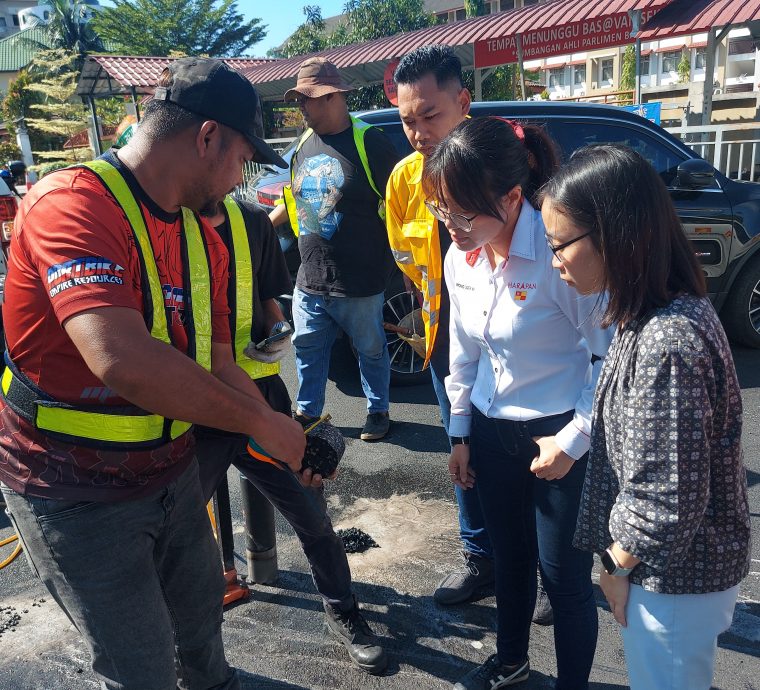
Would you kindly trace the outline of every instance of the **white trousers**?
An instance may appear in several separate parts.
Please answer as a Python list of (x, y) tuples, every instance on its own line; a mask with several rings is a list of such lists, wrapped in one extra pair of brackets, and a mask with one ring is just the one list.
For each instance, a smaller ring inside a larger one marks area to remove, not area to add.
[(674, 595), (650, 592), (637, 585), (631, 585), (626, 610), (627, 627), (621, 629), (631, 690), (709, 690), (712, 683), (718, 635), (730, 628), (739, 585), (722, 592)]

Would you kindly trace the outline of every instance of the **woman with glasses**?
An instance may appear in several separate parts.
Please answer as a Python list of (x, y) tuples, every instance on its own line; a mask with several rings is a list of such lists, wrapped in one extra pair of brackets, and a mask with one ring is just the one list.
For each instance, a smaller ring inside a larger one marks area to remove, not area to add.
[[(531, 618), (536, 594), (536, 561), (553, 608), (559, 690), (585, 690), (596, 647), (598, 621), (591, 580), (592, 556), (572, 546), (589, 445), (591, 407), (595, 382), (611, 337), (595, 319), (597, 297), (583, 297), (564, 283), (552, 268), (552, 248), (547, 245), (541, 214), (535, 206), (536, 193), (557, 168), (556, 146), (540, 127), (481, 117), (461, 123), (425, 161), (423, 180), (432, 212), (447, 227), (454, 245), (445, 258), (445, 277), (451, 296), (450, 376), (445, 381), (451, 404), (450, 430), (452, 449), (449, 466), (452, 481), (465, 490), (476, 485), (494, 551), (498, 617), (497, 652), (457, 683), (456, 690), (493, 690), (523, 682), (529, 675), (528, 647)], [(554, 248), (559, 257), (572, 243)]]
[(608, 145), (580, 150), (547, 186), (542, 209), (549, 243), (566, 248), (554, 263), (558, 275), (581, 294), (607, 293), (604, 321), (617, 329), (600, 377), (594, 403), (591, 448), (575, 542), (580, 548), (599, 553), (604, 569), (599, 582), (621, 629), (632, 690), (706, 690), (711, 686), (717, 636), (730, 626), (739, 585), (749, 568), (750, 525), (745, 471), (741, 457), (742, 407), (740, 389), (726, 336), (706, 293), (703, 272), (682, 229), (666, 187), (652, 166), (630, 148)]

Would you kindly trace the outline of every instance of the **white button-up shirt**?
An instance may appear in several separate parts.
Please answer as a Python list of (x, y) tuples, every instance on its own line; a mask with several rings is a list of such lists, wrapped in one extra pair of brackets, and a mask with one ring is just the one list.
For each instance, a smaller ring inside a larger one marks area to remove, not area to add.
[[(573, 420), (555, 436), (558, 446), (572, 458), (578, 459), (589, 450), (591, 415), (594, 390), (612, 335), (612, 329), (602, 329), (598, 326), (604, 306), (597, 295), (582, 296), (561, 280), (559, 272), (551, 266), (552, 255), (545, 238), (545, 230), (540, 213), (525, 200), (511, 242), (508, 259), (493, 269), (484, 249), (475, 260), (452, 244), (445, 260), (445, 277), (451, 300), (450, 337), (450, 374), (446, 380), (446, 390), (451, 403), (450, 435), (469, 436), (472, 405), (489, 418), (526, 421), (575, 410)], [(592, 364), (592, 354), (601, 359)]]

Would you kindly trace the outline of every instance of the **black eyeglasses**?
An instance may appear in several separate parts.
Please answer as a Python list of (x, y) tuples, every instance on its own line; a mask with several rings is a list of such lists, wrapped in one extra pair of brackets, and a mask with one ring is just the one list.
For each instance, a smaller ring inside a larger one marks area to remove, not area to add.
[(551, 239), (547, 236), (545, 236), (546, 241), (548, 246), (552, 252), (555, 257), (562, 263), (563, 259), (560, 253), (563, 250), (582, 239), (592, 234), (592, 232), (587, 232), (573, 239), (556, 246), (552, 244)]
[(428, 209), (436, 219), (444, 223), (449, 222), (458, 229), (468, 233), (472, 232), (472, 221), (480, 214), (475, 214), (470, 217), (461, 214), (453, 213), (443, 209), (434, 202), (426, 199), (425, 204)]

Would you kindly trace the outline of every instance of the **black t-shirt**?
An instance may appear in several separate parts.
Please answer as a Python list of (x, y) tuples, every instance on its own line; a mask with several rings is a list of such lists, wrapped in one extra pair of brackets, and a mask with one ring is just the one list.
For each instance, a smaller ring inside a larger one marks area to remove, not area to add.
[[(450, 301), (449, 294), (444, 278), (442, 282), (441, 301), (439, 315), (439, 323), (435, 341), (431, 355), (431, 363), (440, 377), (449, 374), (449, 352), (450, 336), (449, 332), (450, 316)], [(436, 221), (438, 226), (438, 232), (442, 263), (452, 243), (452, 239), (447, 229), (440, 221)]]
[[(245, 223), (249, 245), (252, 251), (253, 289), (253, 314), (251, 334), (251, 341), (259, 342), (269, 335), (262, 308), (262, 302), (290, 292), (292, 285), (286, 263), (276, 234), (266, 212), (246, 202), (238, 202)], [(229, 220), (225, 213), (225, 222), (215, 228), (230, 252), (228, 299), (230, 310), (230, 327), (234, 344), (237, 277), (235, 273), (235, 263), (232, 259), (233, 249)], [(288, 414), (290, 409), (290, 401), (284, 384), (278, 376), (270, 376), (256, 381), (263, 395), (273, 409)], [(238, 437), (243, 441), (245, 436), (202, 426), (195, 426), (195, 436), (200, 439)]]
[[(383, 293), (393, 266), (385, 225), (378, 216), (379, 197), (370, 186), (355, 144), (352, 127), (337, 134), (321, 136), (312, 132), (293, 159), (293, 191), (299, 214), (299, 247), (301, 263), (296, 282), (298, 288), (313, 294), (360, 297)], [(364, 143), (373, 180), (380, 194), (384, 195), (387, 181), (399, 157), (391, 141), (378, 128), (371, 128), (365, 134)]]
[[(251, 341), (258, 342), (269, 335), (262, 313), (262, 302), (292, 291), (292, 285), (284, 256), (281, 250), (277, 236), (267, 215), (264, 211), (246, 202), (238, 202), (243, 216), (252, 253), (253, 285), (253, 315)], [(234, 343), (237, 277), (235, 263), (232, 259), (233, 249), (229, 220), (225, 216), (225, 222), (215, 228), (230, 252), (230, 258), (228, 292), (228, 301), (230, 308), (230, 327)]]

